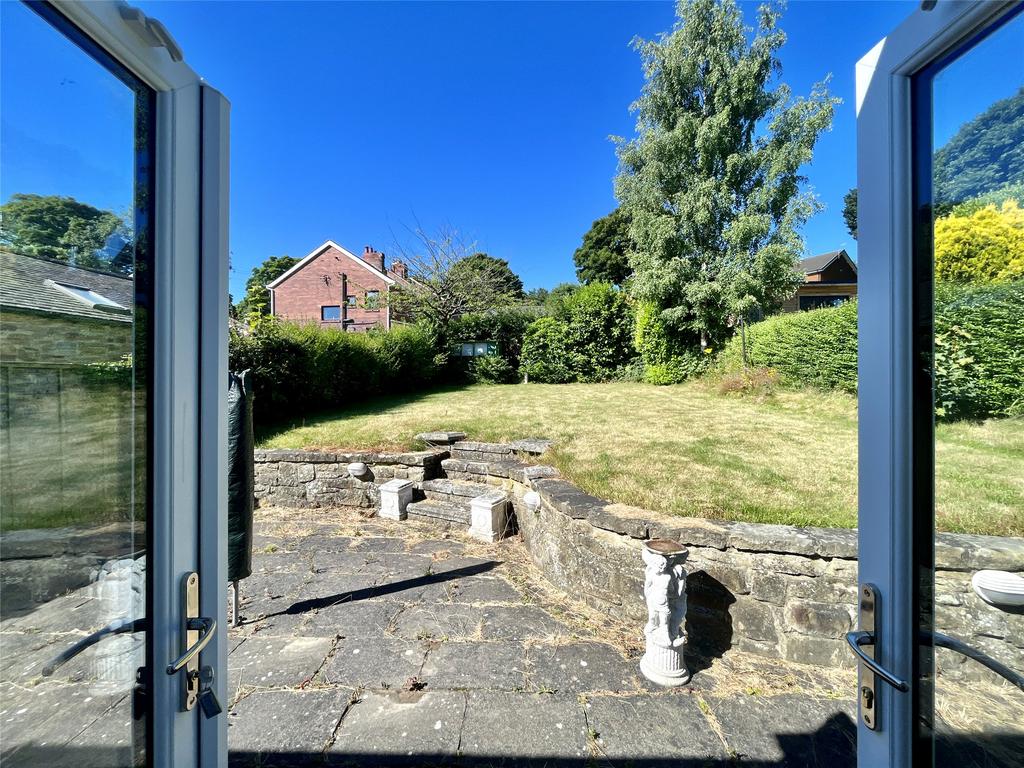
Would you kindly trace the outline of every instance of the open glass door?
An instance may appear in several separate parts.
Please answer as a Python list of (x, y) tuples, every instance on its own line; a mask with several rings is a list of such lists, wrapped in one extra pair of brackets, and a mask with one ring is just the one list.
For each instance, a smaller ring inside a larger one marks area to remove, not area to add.
[(0, 763), (61, 766), (215, 765), (226, 761), (224, 716), (216, 716), (215, 699), (224, 695), (224, 603), (224, 523), (226, 428), (226, 102), (187, 67), (165, 28), (124, 3), (2, 3), (2, 151), (0, 157), (0, 682)]
[[(858, 67), (858, 162), (860, 259), (860, 631), (850, 634), (851, 649), (860, 656), (858, 753), (860, 766), (1018, 766), (1024, 741), (1024, 612), (1024, 459), (1022, 317), (1024, 313), (1024, 172), (1024, 7), (1019, 3), (928, 3), (862, 60)], [(1001, 481), (979, 485), (954, 446), (969, 443), (1000, 468)], [(995, 536), (949, 535), (971, 525), (944, 512), (953, 498), (968, 500)], [(958, 373), (968, 367), (983, 371), (968, 389)], [(949, 438), (942, 453), (935, 453), (935, 434), (941, 430)], [(942, 602), (934, 599), (936, 582), (942, 582)]]

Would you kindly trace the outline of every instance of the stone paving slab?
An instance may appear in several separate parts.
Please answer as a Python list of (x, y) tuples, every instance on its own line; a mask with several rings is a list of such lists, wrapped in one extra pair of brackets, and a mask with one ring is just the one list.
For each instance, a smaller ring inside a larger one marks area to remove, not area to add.
[(491, 606), (484, 609), (481, 631), (482, 637), (486, 639), (521, 640), (537, 640), (567, 638), (571, 636), (571, 632), (565, 624), (555, 619), (548, 612), (537, 606), (525, 605), (515, 606)]
[(527, 646), (527, 675), (530, 688), (534, 690), (576, 694), (590, 691), (633, 692), (638, 691), (637, 662), (627, 661), (617, 649), (606, 644), (591, 642), (577, 642), (563, 645), (533, 644)]
[(265, 759), (263, 755), (278, 755), (282, 753), (295, 753), (310, 757), (321, 753), (332, 743), (336, 729), (352, 696), (352, 692), (341, 688), (327, 690), (281, 690), (252, 692), (235, 704), (228, 716), (228, 748), (235, 753), (233, 764), (240, 765), (273, 762), (273, 758)]
[(852, 701), (840, 701), (795, 695), (761, 696), (740, 693), (729, 697), (710, 697), (705, 700), (721, 728), (724, 738), (737, 757), (744, 761), (763, 762), (779, 767), (852, 768), (856, 767), (856, 708)]
[(432, 643), (423, 665), (420, 676), (430, 690), (445, 689), (480, 689), (525, 690), (527, 685), (526, 672), (526, 650), (522, 644), (511, 642), (489, 642), (469, 641)]
[(343, 719), (329, 753), (330, 763), (357, 766), (373, 766), (405, 764), (410, 758), (424, 765), (437, 764), (458, 754), (463, 720), (466, 712), (466, 694), (452, 691), (428, 692), (367, 694), (351, 707)]
[(726, 764), (730, 756), (724, 743), (714, 731), (701, 708), (696, 697), (684, 694), (655, 696), (641, 694), (629, 696), (587, 696), (584, 709), (591, 737), (600, 756), (613, 760), (634, 761), (646, 768), (700, 765), (700, 761), (721, 761)]
[(263, 688), (278, 687), (297, 687), (313, 677), (323, 664), (334, 645), (334, 639), (317, 637), (261, 637), (257, 635), (248, 638), (228, 656), (228, 674), (229, 699), (233, 698), (238, 688), (242, 686), (255, 686)]
[(380, 637), (386, 633), (395, 619), (404, 609), (403, 604), (388, 600), (361, 600), (357, 601), (342, 601), (307, 613), (300, 632), (307, 636)]
[(469, 694), (459, 753), (473, 763), (483, 760), (492, 765), (514, 765), (528, 760), (539, 763), (567, 761), (583, 763), (590, 756), (587, 722), (576, 698), (518, 692), (473, 691)]
[(426, 640), (457, 640), (478, 637), (480, 626), (483, 620), (483, 609), (464, 605), (445, 606), (438, 604), (416, 605), (404, 611), (397, 617), (394, 635), (404, 638)]
[(412, 678), (419, 675), (428, 650), (422, 642), (385, 637), (371, 638), (346, 638), (338, 641), (333, 654), (318, 675), (317, 682), (330, 685), (338, 684), (351, 687), (382, 690), (400, 688)]

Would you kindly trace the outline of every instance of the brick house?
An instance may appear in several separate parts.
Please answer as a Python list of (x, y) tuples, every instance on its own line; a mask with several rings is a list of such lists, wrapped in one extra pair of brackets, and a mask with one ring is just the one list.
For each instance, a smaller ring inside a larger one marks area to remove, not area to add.
[(796, 312), (841, 304), (857, 295), (857, 265), (843, 249), (800, 260), (800, 268), (805, 274), (805, 280), (794, 295), (783, 304), (782, 312)]
[(399, 260), (387, 268), (384, 254), (367, 245), (361, 257), (328, 239), (282, 275), (267, 285), (270, 295), (271, 313), (276, 317), (302, 323), (314, 322), (324, 327), (332, 327), (353, 331), (363, 331), (376, 327), (387, 329), (391, 328), (391, 311), (389, 294), (408, 280), (408, 268)]

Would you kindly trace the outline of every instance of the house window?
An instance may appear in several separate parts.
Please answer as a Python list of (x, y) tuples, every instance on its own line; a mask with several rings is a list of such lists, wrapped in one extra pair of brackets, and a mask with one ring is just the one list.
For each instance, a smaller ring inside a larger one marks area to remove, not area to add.
[(799, 302), (799, 307), (801, 311), (811, 310), (826, 307), (835, 307), (840, 305), (851, 298), (846, 295), (812, 295), (810, 296), (801, 296)]
[(369, 310), (375, 310), (379, 309), (379, 291), (375, 290), (367, 291), (366, 296), (366, 308)]
[(357, 298), (355, 294), (351, 294), (346, 297), (346, 306), (350, 308), (357, 308)]
[(338, 305), (325, 305), (321, 307), (321, 317), (322, 321), (341, 321), (341, 307)]

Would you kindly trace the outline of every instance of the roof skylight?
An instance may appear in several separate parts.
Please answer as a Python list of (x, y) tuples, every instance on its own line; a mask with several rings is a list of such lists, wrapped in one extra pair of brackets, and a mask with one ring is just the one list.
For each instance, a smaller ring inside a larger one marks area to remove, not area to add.
[(53, 285), (60, 290), (94, 309), (116, 313), (129, 313), (130, 309), (86, 287), (60, 283), (53, 281)]

